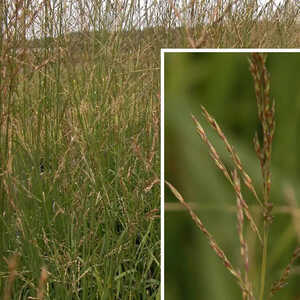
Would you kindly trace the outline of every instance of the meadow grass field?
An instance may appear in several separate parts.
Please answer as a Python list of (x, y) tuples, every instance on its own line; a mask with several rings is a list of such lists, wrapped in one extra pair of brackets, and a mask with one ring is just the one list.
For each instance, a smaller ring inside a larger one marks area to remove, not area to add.
[[(130, 36), (104, 31), (85, 32), (82, 28), (75, 33), (63, 34), (63, 23), (60, 36), (56, 33), (57, 19), (63, 15), (52, 15), (51, 7), (43, 6), (37, 14), (43, 14), (41, 36), (30, 40), (24, 37), (29, 16), (25, 16), (24, 7), (15, 7), (15, 14), (20, 15), (15, 20), (13, 12), (1, 21), (5, 32), (1, 40), (1, 134), (0, 141), (1, 169), (0, 284), (0, 299), (155, 299), (160, 285), (160, 196), (159, 188), (160, 160), (159, 156), (160, 140), (159, 136), (160, 102), (158, 91), (159, 72), (157, 68), (158, 64), (146, 48), (142, 49), (132, 43)], [(5, 10), (2, 6), (2, 18)]]
[(159, 299), (160, 273), (160, 190), (159, 186), (160, 168), (160, 97), (159, 93), (160, 49), (166, 47), (298, 47), (300, 43), (296, 20), (300, 12), (296, 1), (286, 1), (286, 5), (277, 6), (273, 3), (258, 8), (253, 1), (220, 1), (213, 3), (194, 1), (185, 2), (159, 1), (10, 1), (5, 0), (0, 2), (0, 151), (0, 221), (0, 297), (6, 299)]

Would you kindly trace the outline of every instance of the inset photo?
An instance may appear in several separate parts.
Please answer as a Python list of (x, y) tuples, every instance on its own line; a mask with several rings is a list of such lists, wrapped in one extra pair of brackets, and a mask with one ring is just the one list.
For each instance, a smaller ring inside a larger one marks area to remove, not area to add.
[(300, 163), (298, 138), (300, 125), (300, 95), (299, 74), (300, 52), (253, 51), (213, 50), (204, 52), (164, 49), (162, 53), (162, 61), (164, 113), (164, 174), (165, 178), (164, 213), (164, 254), (165, 300), (196, 299), (200, 300), (213, 299), (231, 300), (300, 299), (300, 188), (299, 179)]

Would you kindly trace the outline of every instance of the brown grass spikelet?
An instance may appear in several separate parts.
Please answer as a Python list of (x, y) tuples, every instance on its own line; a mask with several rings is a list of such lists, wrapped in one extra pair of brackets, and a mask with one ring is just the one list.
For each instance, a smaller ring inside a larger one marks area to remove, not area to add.
[(187, 210), (195, 223), (197, 226), (202, 232), (206, 237), (208, 240), (209, 245), (219, 258), (221, 259), (225, 266), (231, 274), (235, 277), (243, 292), (247, 295), (251, 295), (252, 293), (247, 286), (247, 285), (242, 278), (240, 272), (236, 271), (227, 257), (224, 252), (217, 243), (212, 235), (206, 228), (202, 222), (199, 218), (194, 212), (190, 205), (186, 202), (182, 196), (172, 184), (167, 181), (165, 181), (165, 182), (170, 189), (173, 194)]
[(252, 53), (252, 54), (249, 60), (250, 69), (254, 82), (254, 86), (256, 97), (258, 113), (258, 117), (260, 121), (262, 129), (262, 144), (259, 140), (257, 132), (254, 137), (254, 147), (259, 160), (262, 174), (263, 184), (263, 197), (264, 207), (262, 211), (264, 219), (263, 234), (263, 251), (261, 265), (260, 294), (258, 299), (262, 300), (265, 293), (265, 283), (267, 263), (267, 257), (269, 226), (272, 222), (273, 218), (271, 214), (273, 208), (273, 204), (269, 202), (271, 183), (271, 173), (270, 169), (272, 148), (272, 143), (275, 130), (275, 101), (270, 102), (270, 76), (266, 67), (266, 60), (267, 56), (261, 53)]
[(258, 116), (262, 127), (263, 140), (262, 147), (259, 140), (257, 132), (254, 137), (254, 147), (260, 162), (262, 173), (264, 185), (264, 203), (268, 202), (269, 198), (271, 183), (270, 163), (271, 159), (272, 145), (273, 138), (275, 130), (275, 101), (271, 102), (270, 97), (270, 76), (267, 70), (266, 65), (266, 56), (260, 53), (253, 53), (249, 61), (250, 66), (250, 70), (254, 80), (254, 87), (256, 96), (258, 112)]
[[(237, 204), (237, 224), (239, 237), (240, 245), (240, 251), (241, 255), (244, 265), (244, 280), (247, 287), (249, 291), (248, 295), (244, 290), (243, 293), (243, 300), (246, 300), (253, 299), (253, 294), (249, 280), (248, 272), (249, 270), (249, 264), (248, 247), (247, 243), (244, 237), (243, 229), (244, 225), (244, 216), (243, 207), (241, 199), (241, 198), (237, 192), (237, 198), (236, 196)], [(240, 180), (237, 173), (236, 168), (233, 173), (233, 178), (236, 189), (240, 192)]]
[(288, 277), (290, 273), (292, 266), (296, 260), (300, 257), (300, 247), (299, 247), (294, 250), (291, 260), (290, 261), (290, 262), (284, 270), (282, 275), (280, 279), (277, 281), (273, 283), (272, 287), (270, 292), (269, 299), (277, 292), (287, 284)]
[[(238, 226), (239, 236), (241, 248), (241, 255), (244, 260), (245, 264), (245, 271), (248, 272), (248, 263), (247, 250), (247, 246), (245, 242), (243, 232), (244, 216), (242, 204), (240, 197), (237, 196), (237, 212)], [(238, 177), (237, 172), (238, 171), (234, 170), (233, 175), (234, 181), (237, 188), (240, 188), (240, 181)]]
[(241, 192), (240, 181), (239, 181), (236, 169), (235, 169), (232, 176), (233, 176), (233, 186), (237, 197), (241, 206), (245, 213), (245, 215), (248, 220), (250, 224), (251, 229), (256, 233), (261, 243), (262, 243), (262, 238), (259, 230), (254, 220), (249, 211), (249, 208), (243, 197)]
[(230, 155), (236, 167), (241, 173), (245, 184), (248, 188), (253, 194), (258, 203), (262, 206), (261, 200), (260, 200), (252, 183), (252, 180), (245, 170), (240, 159), (238, 155), (234, 149), (229, 142), (225, 135), (216, 121), (207, 111), (204, 106), (201, 105), (202, 113), (205, 118), (213, 129), (215, 130), (221, 139), (224, 143), (226, 148)]
[(232, 180), (226, 168), (216, 150), (213, 145), (209, 141), (203, 128), (193, 114), (191, 116), (195, 123), (197, 127), (197, 131), (204, 143), (206, 143), (208, 146), (210, 151), (210, 155), (217, 166), (223, 173), (226, 178), (231, 182), (232, 182)]
[[(260, 233), (254, 220), (251, 215), (247, 204), (244, 200), (241, 194), (240, 188), (238, 188), (233, 179), (233, 175), (230, 177), (229, 173), (221, 159), (216, 150), (209, 140), (203, 128), (196, 118), (192, 114), (192, 117), (197, 127), (197, 131), (204, 143), (208, 145), (210, 151), (210, 155), (217, 166), (223, 173), (224, 175), (229, 181), (233, 187), (238, 196), (241, 200), (242, 206), (245, 211), (245, 214), (249, 222), (252, 229), (257, 235), (262, 244), (262, 238)], [(249, 187), (250, 185), (250, 190), (254, 192), (257, 199), (259, 199), (257, 196), (251, 180), (247, 173), (245, 172), (240, 160), (236, 152), (235, 152), (217, 123), (210, 115), (202, 105), (203, 113), (208, 122), (218, 133), (218, 134), (224, 142), (229, 153), (230, 153), (234, 163), (237, 169), (241, 171), (244, 179), (247, 183), (246, 186)]]

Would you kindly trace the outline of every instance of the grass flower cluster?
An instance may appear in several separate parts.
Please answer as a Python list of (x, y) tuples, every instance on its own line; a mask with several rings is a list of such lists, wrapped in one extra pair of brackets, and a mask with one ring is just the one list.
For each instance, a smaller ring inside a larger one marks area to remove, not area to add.
[[(237, 231), (240, 247), (240, 253), (242, 260), (242, 264), (241, 268), (235, 267), (223, 250), (217, 243), (214, 237), (195, 213), (191, 207), (184, 199), (171, 183), (167, 182), (166, 183), (174, 195), (184, 206), (197, 226), (206, 237), (210, 246), (223, 263), (228, 270), (236, 279), (241, 289), (243, 300), (265, 299), (269, 299), (282, 288), (287, 284), (289, 274), (293, 264), (300, 256), (299, 247), (297, 247), (291, 257), (290, 262), (284, 271), (280, 279), (272, 284), (269, 290), (266, 289), (267, 265), (269, 232), (273, 218), (272, 214), (273, 204), (270, 197), (271, 185), (271, 161), (272, 145), (275, 129), (275, 101), (270, 101), (270, 76), (266, 67), (266, 55), (257, 53), (253, 53), (249, 59), (250, 71), (254, 81), (255, 92), (257, 100), (258, 116), (261, 126), (261, 133), (256, 133), (254, 139), (254, 149), (259, 160), (262, 177), (262, 192), (258, 193), (251, 178), (245, 169), (237, 153), (226, 137), (222, 130), (216, 121), (207, 111), (203, 106), (201, 107), (204, 118), (217, 134), (224, 144), (232, 160), (233, 170), (229, 169), (222, 160), (216, 149), (210, 141), (203, 128), (194, 115), (192, 115), (198, 133), (202, 140), (207, 146), (211, 157), (217, 167), (221, 171), (232, 187), (236, 196)], [(261, 268), (254, 273), (260, 274), (259, 286), (257, 287), (252, 283), (257, 279), (249, 277), (249, 270), (252, 266), (248, 253), (248, 242), (244, 234), (247, 223), (255, 234), (260, 246), (257, 252), (261, 253)], [(249, 209), (247, 202), (242, 193), (241, 178), (246, 188), (254, 195), (260, 209), (261, 221), (253, 216)]]

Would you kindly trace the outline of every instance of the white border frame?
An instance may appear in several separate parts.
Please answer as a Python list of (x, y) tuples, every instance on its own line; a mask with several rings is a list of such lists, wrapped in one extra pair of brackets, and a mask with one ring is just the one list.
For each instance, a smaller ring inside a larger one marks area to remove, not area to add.
[[(211, 49), (207, 48), (197, 49), (188, 49), (182, 48), (178, 49), (168, 48), (164, 48), (166, 49), (161, 49), (161, 58), (163, 59), (165, 53), (250, 53), (254, 52), (261, 53), (298, 53), (300, 52), (300, 48), (280, 48), (276, 49), (272, 48), (252, 48), (234, 49), (230, 48), (218, 49), (217, 48)], [(162, 59), (161, 61), (161, 69), (163, 70), (164, 66), (162, 64)]]
[(164, 57), (165, 53), (250, 53), (254, 52), (261, 53), (300, 53), (300, 49), (296, 48), (292, 49), (286, 48), (282, 49), (262, 48), (261, 49), (255, 48), (233, 49), (229, 48), (219, 49), (210, 49), (206, 48), (200, 49), (188, 49), (182, 48), (174, 49), (170, 48), (161, 49), (161, 62), (160, 66), (161, 68), (160, 79), (161, 85), (160, 89), (161, 113), (161, 162), (161, 176), (160, 180), (161, 188), (161, 265), (161, 285), (160, 283), (161, 300), (165, 299), (164, 295), (165, 287), (165, 263), (164, 259), (165, 255), (164, 234), (164, 195), (164, 167), (165, 163), (164, 154), (164, 119), (165, 121), (164, 114), (165, 110), (164, 109), (164, 64), (165, 62)]

